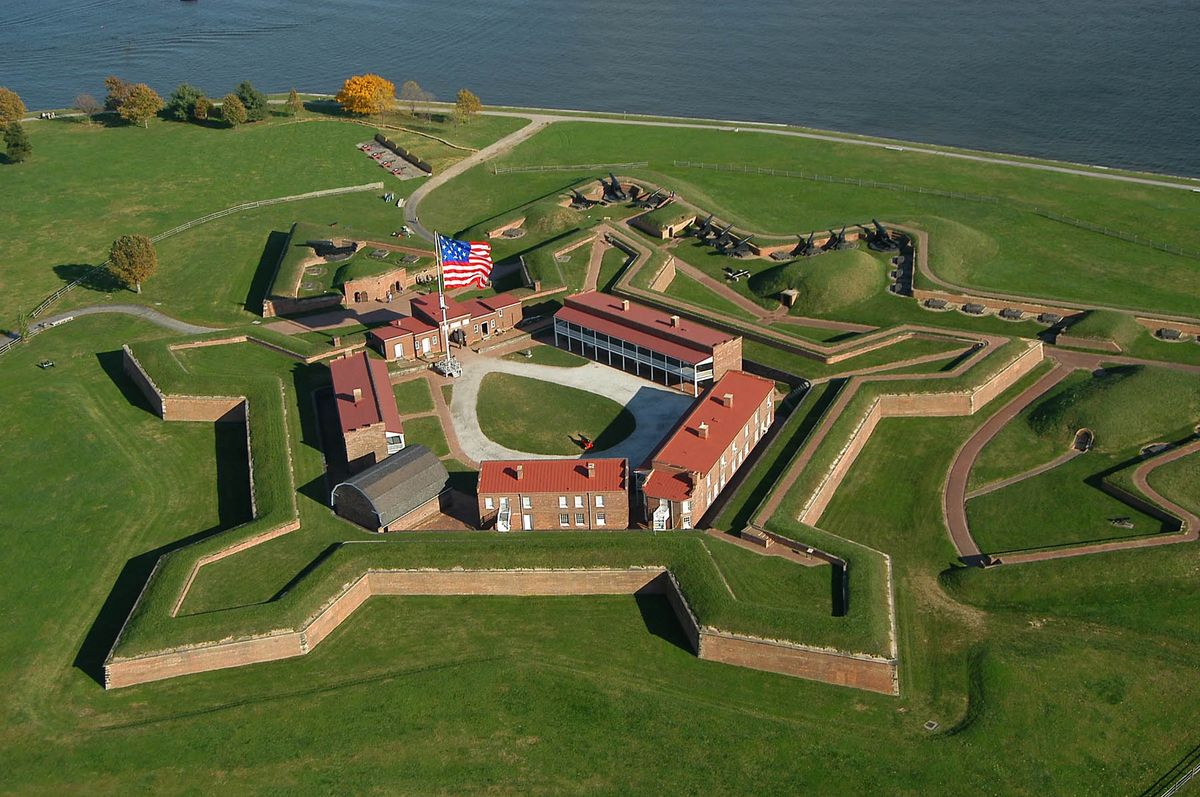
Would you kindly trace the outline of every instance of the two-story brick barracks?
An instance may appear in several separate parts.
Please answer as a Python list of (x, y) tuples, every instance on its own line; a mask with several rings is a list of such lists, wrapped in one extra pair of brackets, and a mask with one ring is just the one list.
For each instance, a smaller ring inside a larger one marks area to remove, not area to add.
[(692, 528), (705, 513), (774, 421), (775, 386), (772, 381), (740, 371), (730, 371), (715, 383), (659, 448), (635, 474), (641, 518), (654, 529)]
[(370, 330), (366, 335), (367, 343), (376, 350), (389, 362), (400, 360), (413, 360), (442, 352), (440, 331), (437, 326), (414, 317), (404, 317), (390, 321), (387, 325)]
[[(493, 296), (460, 301), (447, 297), (446, 320), (451, 341), (461, 345), (468, 346), (513, 328), (522, 317), (521, 300), (508, 293), (500, 293)], [(415, 318), (438, 328), (442, 319), (437, 293), (415, 296), (411, 301), (412, 314)]]
[(629, 524), (628, 462), (624, 459), (588, 459), (487, 461), (481, 463), (477, 491), (481, 528), (495, 527), (497, 531), (572, 529), (627, 529)]
[(337, 412), (345, 446), (346, 457), (350, 472), (355, 473), (381, 461), (405, 447), (404, 431), (384, 361), (369, 358), (364, 351), (354, 355), (334, 360), (330, 364)]
[(702, 387), (742, 367), (742, 338), (647, 306), (594, 291), (567, 296), (564, 305), (554, 316), (555, 344), (601, 362), (671, 386), (687, 389), (694, 395), (698, 395)]

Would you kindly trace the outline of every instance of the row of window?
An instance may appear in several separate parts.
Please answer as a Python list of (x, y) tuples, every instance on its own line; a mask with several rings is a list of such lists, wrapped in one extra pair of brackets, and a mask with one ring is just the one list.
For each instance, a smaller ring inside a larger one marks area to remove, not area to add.
[[(570, 521), (572, 517), (567, 513), (560, 513), (559, 518), (559, 523), (561, 527), (567, 527), (571, 525)], [(584, 513), (574, 513), (574, 522), (576, 526), (586, 526), (586, 518)], [(595, 526), (606, 526), (606, 513), (597, 513), (595, 516)]]
[[(613, 352), (628, 358), (691, 378), (695, 371), (694, 367), (678, 359), (606, 334), (597, 332), (575, 324), (556, 319), (556, 332), (570, 338), (595, 347)], [(711, 364), (709, 368), (711, 374)]]
[[(521, 509), (532, 509), (532, 501), (530, 496), (520, 496)], [(585, 507), (584, 496), (573, 496), (573, 506), (578, 509)], [(605, 504), (604, 495), (594, 495), (595, 508), (603, 508)], [(490, 510), (495, 509), (494, 498), (485, 496), (484, 501), (484, 508)], [(559, 496), (558, 505), (560, 509), (568, 508), (568, 496)], [(509, 499), (505, 497), (500, 497), (500, 506), (501, 510), (509, 508)]]

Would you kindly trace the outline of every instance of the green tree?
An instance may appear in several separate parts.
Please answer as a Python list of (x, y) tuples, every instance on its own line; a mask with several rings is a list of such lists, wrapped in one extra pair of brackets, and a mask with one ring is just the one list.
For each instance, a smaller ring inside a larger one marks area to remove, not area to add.
[(236, 87), (235, 92), (245, 109), (247, 122), (261, 121), (267, 117), (267, 100), (266, 96), (254, 88), (249, 81), (244, 81)]
[(160, 111), (164, 105), (162, 98), (154, 90), (144, 83), (132, 85), (127, 95), (121, 102), (117, 110), (118, 114), (124, 119), (134, 124), (140, 124), (144, 127), (148, 127), (148, 120)]
[(77, 96), (74, 101), (73, 106), (77, 111), (83, 114), (86, 118), (88, 123), (91, 124), (95, 115), (102, 109), (102, 105), (92, 95), (84, 93)]
[(482, 105), (479, 99), (474, 93), (467, 89), (463, 88), (458, 91), (456, 98), (456, 104), (455, 109), (456, 119), (461, 123), (467, 123), (482, 109)]
[(109, 270), (126, 285), (135, 289), (137, 293), (141, 293), (141, 284), (156, 273), (158, 265), (156, 252), (152, 241), (147, 236), (135, 234), (122, 236), (114, 241), (110, 249)]
[(19, 163), (27, 159), (31, 153), (31, 145), (27, 134), (23, 126), (19, 121), (14, 120), (7, 123), (4, 135), (7, 157), (10, 163)]
[(168, 118), (178, 121), (188, 121), (195, 118), (195, 109), (198, 102), (208, 100), (201, 90), (184, 82), (178, 86), (166, 102), (165, 111)]
[(222, 101), (222, 116), (230, 127), (235, 127), (245, 123), (247, 120), (247, 110), (237, 94), (232, 93), (225, 96)]
[(13, 91), (4, 87), (0, 87), (0, 122), (5, 124), (22, 119), (26, 112), (26, 107), (20, 97)]
[(106, 89), (105, 110), (112, 112), (118, 112), (121, 105), (128, 96), (133, 87), (133, 85), (122, 79), (111, 75), (105, 78), (104, 83)]
[(303, 103), (298, 94), (296, 89), (292, 88), (289, 93), (285, 106), (288, 114), (293, 116), (299, 113), (304, 108)]
[(30, 331), (30, 316), (23, 310), (18, 312), (16, 323), (17, 333), (22, 340), (28, 340)]

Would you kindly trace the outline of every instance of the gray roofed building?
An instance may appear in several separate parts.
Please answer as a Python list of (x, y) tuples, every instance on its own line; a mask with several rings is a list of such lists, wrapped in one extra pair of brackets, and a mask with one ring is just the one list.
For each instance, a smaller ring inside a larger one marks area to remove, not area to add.
[(404, 449), (337, 485), (332, 492), (331, 502), (338, 515), (373, 531), (387, 531), (416, 522), (439, 509), (438, 497), (447, 489), (448, 474), (443, 464), (429, 449), (421, 445), (409, 445)]

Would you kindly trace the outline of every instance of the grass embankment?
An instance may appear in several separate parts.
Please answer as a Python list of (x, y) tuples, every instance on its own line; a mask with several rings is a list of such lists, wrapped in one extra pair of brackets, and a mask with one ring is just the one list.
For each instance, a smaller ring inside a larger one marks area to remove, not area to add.
[(1148, 332), (1128, 314), (1105, 310), (1093, 310), (1085, 313), (1083, 317), (1068, 326), (1066, 333), (1071, 336), (1103, 344), (1107, 343), (1114, 344), (1122, 351), (1128, 351), (1138, 337)]
[(773, 367), (808, 379), (829, 378), (842, 374), (894, 363), (900, 363), (913, 358), (963, 351), (969, 344), (957, 338), (920, 335), (910, 337), (880, 348), (870, 350), (833, 363), (828, 364), (754, 340), (747, 339), (743, 341), (744, 359)]
[[(578, 440), (584, 436), (594, 443), (594, 453), (599, 454), (628, 437), (637, 424), (631, 413), (615, 401), (593, 393), (534, 379), (506, 374), (487, 374), (481, 383), (477, 410), (481, 429), (488, 438), (508, 448), (527, 453), (557, 455), (577, 455), (583, 452)], [(525, 414), (515, 410), (521, 407), (538, 407), (536, 414)]]
[(776, 298), (785, 290), (794, 289), (800, 293), (790, 312), (801, 315), (838, 311), (868, 299), (886, 289), (886, 272), (878, 259), (859, 249), (828, 253), (811, 259), (799, 260), (759, 271), (750, 277), (747, 285), (753, 293), (764, 298)]
[[(990, 552), (1050, 546), (1154, 533), (1164, 530), (1160, 521), (1135, 509), (1100, 489), (1102, 482), (1134, 467), (1142, 446), (1154, 442), (1169, 442), (1187, 434), (1200, 411), (1200, 387), (1193, 376), (1163, 369), (1123, 366), (1105, 370), (1103, 377), (1077, 371), (1021, 413), (984, 448), (971, 473), (972, 489), (1028, 471), (1068, 451), (1078, 429), (1089, 428), (1096, 434), (1093, 450), (1052, 470), (968, 501), (968, 515), (973, 533), (982, 548)], [(1128, 518), (1134, 528), (1113, 525), (1113, 518)], [(1131, 484), (1121, 484), (1136, 493)]]
[[(1192, 260), (1043, 218), (1030, 210), (1035, 206), (1125, 231), (1154, 229), (1157, 239), (1200, 251), (1200, 234), (1191, 221), (1195, 211), (1193, 195), (1187, 192), (993, 164), (984, 164), (916, 153), (750, 133), (739, 137), (735, 155), (731, 155), (729, 131), (640, 128), (634, 125), (563, 123), (548, 127), (501, 159), (503, 165), (621, 161), (635, 151), (652, 166), (645, 176), (742, 228), (781, 236), (880, 219), (886, 222), (912, 222), (929, 230), (931, 267), (943, 278), (972, 287), (1064, 300), (1166, 312), (1194, 313), (1189, 297), (1200, 294), (1200, 272)], [(924, 194), (788, 178), (673, 167), (674, 158), (723, 163), (734, 160), (752, 167), (795, 169), (797, 163), (820, 164), (820, 172), (840, 177), (874, 179), (883, 174), (893, 183), (999, 198), (994, 204)], [(489, 197), (513, 204), (549, 175), (481, 175), (462, 184), (466, 190), (481, 189), (474, 208), (482, 216)]]

